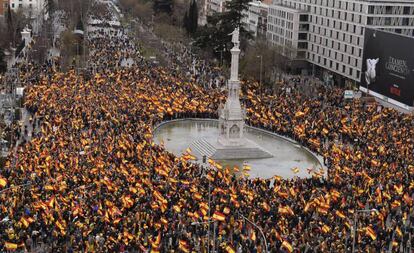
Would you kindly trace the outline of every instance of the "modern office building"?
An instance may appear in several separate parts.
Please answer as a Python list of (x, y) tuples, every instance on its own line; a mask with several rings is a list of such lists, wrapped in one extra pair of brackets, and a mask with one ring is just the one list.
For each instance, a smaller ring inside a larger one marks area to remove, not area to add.
[(304, 57), (311, 65), (313, 71), (325, 77), (333, 77), (337, 83), (342, 84), (348, 81), (360, 83), (361, 77), (362, 61), (364, 46), (364, 32), (366, 28), (380, 29), (405, 35), (414, 36), (414, 0), (408, 0), (289, 0), (275, 0), (269, 7), (267, 39), (274, 44), (284, 47), (289, 51), (297, 51), (288, 56), (300, 59)]
[(243, 22), (245, 26), (245, 29), (251, 32), (251, 34), (255, 37), (260, 36), (264, 37), (266, 36), (267, 26), (267, 20), (269, 5), (265, 4), (260, 1), (253, 1), (249, 3), (249, 8), (244, 13)]
[(270, 5), (268, 13), (268, 22), (267, 39), (276, 46), (279, 46), (283, 55), (291, 59), (300, 60), (305, 60), (308, 47), (309, 17), (308, 13), (306, 11), (281, 5)]

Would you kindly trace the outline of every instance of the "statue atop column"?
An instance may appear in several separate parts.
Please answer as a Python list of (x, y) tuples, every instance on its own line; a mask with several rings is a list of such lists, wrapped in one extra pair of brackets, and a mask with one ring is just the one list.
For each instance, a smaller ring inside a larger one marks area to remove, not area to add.
[(243, 109), (240, 103), (240, 82), (238, 77), (240, 49), (239, 48), (240, 41), (239, 40), (239, 28), (235, 28), (233, 32), (228, 35), (232, 35), (232, 42), (234, 45), (231, 51), (232, 59), (231, 57), (230, 79), (227, 84), (228, 92), (228, 96), (225, 104), (220, 111), (219, 126), (221, 130), (218, 140), (222, 145), (227, 146), (238, 146), (243, 145), (244, 141), (244, 120), (245, 114)]
[(238, 47), (240, 43), (239, 38), (239, 27), (238, 27), (229, 35), (232, 35), (232, 43), (235, 45), (233, 46), (237, 46)]

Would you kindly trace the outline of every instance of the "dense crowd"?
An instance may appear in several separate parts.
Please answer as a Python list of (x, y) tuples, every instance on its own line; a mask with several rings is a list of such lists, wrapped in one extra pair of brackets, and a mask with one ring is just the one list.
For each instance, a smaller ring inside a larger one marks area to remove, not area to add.
[[(0, 251), (29, 249), (40, 242), (48, 244), (51, 252), (207, 252), (207, 245), (219, 252), (265, 252), (266, 247), (271, 252), (351, 252), (355, 233), (355, 252), (376, 252), (395, 251), (410, 246), (413, 220), (414, 118), (390, 109), (379, 110), (375, 105), (367, 105), (358, 100), (350, 102), (343, 100), (343, 90), (315, 85), (317, 95), (307, 99), (294, 88), (288, 93), (283, 89), (256, 94), (257, 83), (242, 83), (242, 101), (247, 109), (247, 123), (290, 137), (323, 156), (328, 169), (326, 178), (323, 171), (309, 171), (311, 178), (286, 180), (277, 176), (267, 179), (251, 179), (234, 173), (237, 168), (224, 168), (212, 160), (208, 168), (192, 163), (191, 149), (178, 158), (152, 142), (152, 128), (161, 121), (181, 117), (217, 117), (217, 107), (226, 99), (222, 91), (184, 80), (184, 77), (147, 63), (134, 53), (134, 46), (123, 32), (120, 40), (118, 28), (107, 28), (109, 31), (96, 29), (98, 39), (92, 41), (99, 71), (88, 81), (72, 72), (44, 75), (26, 90), (25, 105), (33, 114), (39, 130), (30, 141), (19, 146), (13, 164), (10, 160), (0, 175), (0, 242)], [(134, 58), (134, 64), (127, 69), (117, 65), (125, 57)], [(261, 233), (243, 217), (255, 222), (263, 231), (268, 245), (264, 245)], [(357, 232), (353, 228), (357, 219)]]

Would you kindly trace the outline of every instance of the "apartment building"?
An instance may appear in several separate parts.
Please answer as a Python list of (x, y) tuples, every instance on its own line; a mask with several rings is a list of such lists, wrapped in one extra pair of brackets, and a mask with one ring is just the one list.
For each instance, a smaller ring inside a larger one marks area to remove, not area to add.
[(246, 30), (251, 32), (251, 34), (255, 37), (260, 36), (264, 37), (266, 36), (267, 28), (267, 20), (269, 5), (261, 2), (262, 1), (253, 1), (249, 3), (249, 9), (244, 12), (243, 23), (245, 27)]
[(308, 13), (306, 11), (285, 6), (279, 6), (273, 5), (269, 6), (268, 21), (267, 39), (275, 45), (281, 47), (281, 53), (291, 59), (300, 60), (298, 59), (305, 60), (308, 47), (309, 17)]

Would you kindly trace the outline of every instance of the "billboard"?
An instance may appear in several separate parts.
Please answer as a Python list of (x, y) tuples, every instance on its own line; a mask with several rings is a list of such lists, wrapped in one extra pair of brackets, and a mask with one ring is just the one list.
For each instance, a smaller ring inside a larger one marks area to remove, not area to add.
[(361, 85), (370, 90), (409, 106), (414, 106), (414, 38), (404, 36), (396, 34), (367, 28), (365, 31), (364, 51), (361, 80)]

